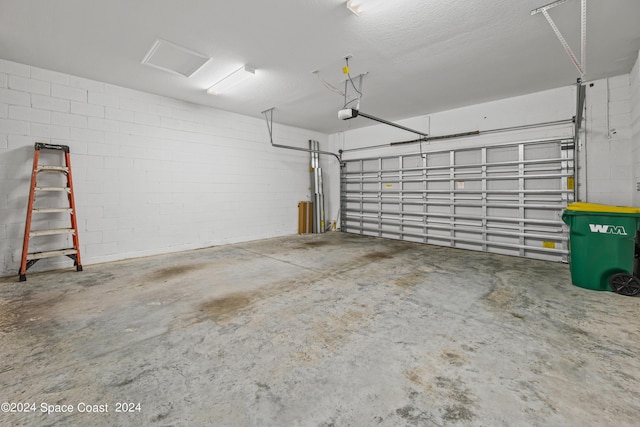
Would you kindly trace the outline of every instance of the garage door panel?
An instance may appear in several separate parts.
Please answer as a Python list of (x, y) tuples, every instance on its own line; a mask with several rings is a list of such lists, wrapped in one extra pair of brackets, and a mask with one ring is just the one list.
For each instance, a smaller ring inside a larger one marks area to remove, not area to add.
[(418, 180), (415, 180), (411, 178), (410, 177), (409, 181), (404, 181), (404, 182), (401, 188), (404, 192), (408, 192), (412, 191), (421, 192), (424, 188), (424, 183), (422, 179)]
[(504, 179), (499, 179), (495, 178), (487, 180), (487, 190), (492, 191), (504, 191), (506, 190), (515, 191), (519, 190), (519, 183), (518, 178)]
[(453, 246), (459, 249), (471, 250), (480, 251), (482, 250), (482, 245), (480, 244), (474, 243), (470, 243), (466, 241), (459, 241)]
[(482, 163), (482, 152), (479, 148), (474, 150), (454, 151), (454, 161), (456, 166), (462, 167), (470, 165), (477, 165)]
[(429, 153), (426, 158), (427, 162), (427, 167), (436, 167), (440, 166), (440, 167), (444, 166), (448, 167), (450, 163), (450, 156), (449, 152), (445, 152), (441, 152)]
[(394, 157), (392, 158), (382, 158), (381, 161), (382, 169), (383, 171), (390, 170), (395, 170), (399, 169), (400, 162), (400, 158), (398, 157)]
[(424, 205), (421, 203), (413, 204), (409, 204), (405, 203), (402, 208), (402, 211), (406, 214), (411, 214), (418, 215), (422, 218), (424, 211)]
[(545, 208), (526, 208), (524, 213), (525, 219), (536, 219), (554, 221), (559, 222), (558, 212), (554, 210)]
[(512, 256), (520, 256), (520, 253), (518, 249), (510, 248), (505, 246), (497, 245), (495, 246), (489, 246), (487, 250), (487, 252), (503, 255)]
[(416, 236), (411, 234), (408, 234), (403, 240), (416, 243), (424, 243), (424, 238), (420, 236)]
[(359, 181), (358, 183), (354, 182), (346, 182), (348, 183), (344, 183), (345, 189), (350, 193), (357, 192), (361, 189)]
[(400, 213), (402, 208), (399, 204), (395, 203), (382, 203), (381, 206), (381, 210), (383, 214), (398, 214)]
[(474, 217), (482, 220), (483, 214), (483, 206), (455, 206), (455, 214), (458, 215), (468, 217)]
[(516, 158), (516, 160), (511, 160), (503, 164), (503, 162), (498, 162), (498, 164), (494, 164), (488, 163), (486, 167), (487, 176), (491, 177), (508, 176), (516, 174), (519, 172), (518, 162)]
[(545, 145), (529, 145), (525, 147), (524, 156), (524, 160), (539, 160), (554, 159), (560, 158), (561, 154), (561, 145), (555, 145), (547, 144)]
[(486, 240), (489, 245), (494, 246), (510, 247), (514, 247), (519, 245), (521, 241), (520, 237), (516, 235), (509, 235), (505, 233), (500, 234), (491, 234), (487, 235)]
[(490, 164), (518, 161), (519, 151), (517, 146), (503, 146), (501, 147), (487, 147), (486, 150), (487, 162)]
[(427, 206), (427, 214), (429, 214), (433, 216), (437, 216), (437, 214), (442, 214), (439, 216), (444, 216), (448, 217), (451, 213), (451, 208), (449, 205), (431, 204)]
[[(510, 202), (517, 201), (521, 200), (518, 193), (514, 192), (503, 192), (493, 193), (489, 191), (485, 194), (486, 196), (487, 203), (491, 203)], [(526, 199), (526, 194), (525, 197)]]
[(566, 262), (567, 256), (567, 231), (560, 219), (560, 213), (573, 198), (573, 188), (569, 188), (569, 179), (573, 174), (573, 159), (572, 140), (558, 138), (546, 140), (504, 144), (492, 146), (343, 161), (341, 193), (342, 231), (462, 248)]
[(454, 184), (454, 190), (459, 190), (461, 195), (468, 194), (472, 192), (478, 192), (482, 190), (482, 180), (478, 178), (474, 177), (466, 177), (468, 178), (460, 177), (456, 177)]
[(450, 178), (441, 179), (443, 178), (428, 178), (425, 183), (427, 192), (446, 191), (450, 191)]
[(487, 214), (487, 218), (499, 218), (503, 217), (510, 218), (517, 218), (519, 213), (519, 207), (515, 206), (516, 207), (490, 207), (486, 209)]
[(440, 228), (434, 227), (429, 229), (428, 230), (428, 236), (430, 241), (438, 240), (440, 245), (450, 246), (451, 240), (451, 233), (448, 231)]
[(553, 177), (547, 178), (526, 179), (524, 186), (525, 190), (561, 190), (562, 183), (560, 177)]

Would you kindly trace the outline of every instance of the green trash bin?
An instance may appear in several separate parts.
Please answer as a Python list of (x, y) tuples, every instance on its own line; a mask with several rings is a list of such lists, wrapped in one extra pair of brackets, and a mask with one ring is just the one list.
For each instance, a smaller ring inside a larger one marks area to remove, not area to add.
[(638, 280), (638, 258), (637, 249), (640, 226), (640, 208), (612, 206), (579, 202), (568, 205), (561, 218), (570, 228), (570, 237), (569, 241), (571, 278), (574, 285), (593, 290), (612, 290), (619, 293), (632, 296), (640, 293), (640, 280)]

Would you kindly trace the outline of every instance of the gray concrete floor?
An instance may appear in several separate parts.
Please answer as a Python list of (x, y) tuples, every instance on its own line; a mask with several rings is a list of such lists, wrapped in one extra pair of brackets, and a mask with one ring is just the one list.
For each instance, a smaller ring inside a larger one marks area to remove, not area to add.
[[(568, 265), (337, 233), (323, 235), (293, 236), (120, 262), (87, 266), (84, 272), (69, 270), (28, 275), (28, 282), (18, 284), (17, 277), (0, 278), (0, 402), (35, 403), (35, 413), (0, 413), (0, 425), (364, 426), (637, 426), (640, 422), (640, 299), (572, 287)], [(108, 413), (82, 413), (83, 404), (108, 405)], [(72, 405), (73, 413), (42, 413), (49, 405)], [(131, 413), (115, 412), (120, 402), (140, 403)]]

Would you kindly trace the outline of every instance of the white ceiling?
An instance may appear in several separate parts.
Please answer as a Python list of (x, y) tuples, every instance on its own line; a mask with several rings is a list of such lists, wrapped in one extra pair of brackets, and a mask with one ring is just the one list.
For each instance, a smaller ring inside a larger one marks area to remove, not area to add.
[[(391, 121), (476, 103), (573, 84), (580, 76), (542, 14), (531, 16), (530, 11), (552, 0), (362, 0), (364, 12), (359, 18), (346, 9), (344, 0), (33, 0), (0, 0), (0, 58), (41, 67), (256, 117), (266, 108), (277, 107), (273, 121), (328, 133), (374, 124), (363, 118), (340, 122), (336, 113), (343, 105), (343, 98), (325, 88), (311, 72), (318, 69), (321, 77), (342, 89), (344, 55), (351, 54), (351, 76), (365, 72), (361, 111)], [(588, 0), (586, 80), (591, 80), (630, 72), (640, 48), (640, 0)], [(156, 39), (162, 39), (209, 56), (213, 59), (189, 78), (145, 66), (140, 63)], [(577, 55), (580, 56), (580, 0), (571, 0), (550, 10), (550, 14)], [(226, 95), (210, 96), (204, 91), (215, 82), (245, 63), (258, 68), (254, 80)]]

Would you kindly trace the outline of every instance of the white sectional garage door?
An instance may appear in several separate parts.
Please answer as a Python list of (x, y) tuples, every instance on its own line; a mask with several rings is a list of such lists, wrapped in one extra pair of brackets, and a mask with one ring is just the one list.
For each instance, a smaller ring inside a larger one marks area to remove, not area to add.
[(573, 138), (550, 139), (515, 142), (489, 146), (370, 158), (343, 160), (341, 171), (341, 228), (345, 232), (526, 257), (566, 262), (568, 254), (567, 245), (568, 233), (561, 219), (562, 210), (574, 199), (574, 157)]

